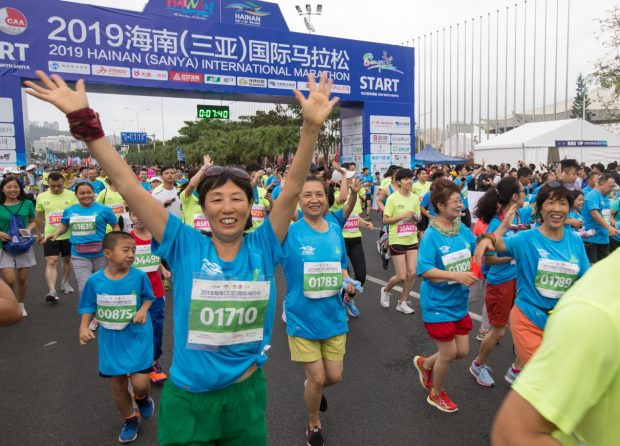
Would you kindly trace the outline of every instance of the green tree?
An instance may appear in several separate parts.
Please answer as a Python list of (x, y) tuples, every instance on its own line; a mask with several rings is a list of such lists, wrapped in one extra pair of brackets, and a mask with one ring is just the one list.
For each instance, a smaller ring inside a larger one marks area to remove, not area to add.
[(573, 102), (571, 114), (571, 118), (582, 118), (585, 114), (585, 120), (591, 122), (591, 118), (592, 118), (590, 110), (588, 108), (591, 102), (588, 96), (588, 90), (586, 82), (581, 73), (577, 77), (576, 85), (577, 83), (575, 98)]
[(613, 92), (612, 96), (608, 98), (599, 97), (598, 99), (604, 109), (609, 113), (610, 117), (617, 117), (617, 112), (620, 101), (620, 6), (616, 5), (612, 9), (607, 11), (607, 16), (599, 20), (600, 30), (598, 37), (606, 51), (606, 54), (595, 62), (595, 71), (593, 74), (597, 82), (600, 86)]

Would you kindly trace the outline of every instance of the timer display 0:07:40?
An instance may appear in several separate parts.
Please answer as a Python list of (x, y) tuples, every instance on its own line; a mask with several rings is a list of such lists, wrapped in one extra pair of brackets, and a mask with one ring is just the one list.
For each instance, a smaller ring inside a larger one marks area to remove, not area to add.
[(229, 113), (229, 106), (204, 106), (198, 105), (197, 112), (197, 117), (205, 119), (229, 119), (230, 114)]

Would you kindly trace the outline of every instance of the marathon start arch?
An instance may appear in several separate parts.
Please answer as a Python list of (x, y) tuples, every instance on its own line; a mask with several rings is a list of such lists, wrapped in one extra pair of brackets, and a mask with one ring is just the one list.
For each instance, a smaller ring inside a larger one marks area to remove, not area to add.
[(150, 0), (142, 13), (54, 0), (0, 0), (0, 165), (26, 165), (25, 126), (27, 115), (25, 96), (22, 90), (23, 79), (35, 79), (34, 71), (40, 69), (61, 74), (67, 81), (86, 80), (89, 91), (202, 98), (211, 96), (228, 100), (275, 102), (292, 102), (291, 89), (307, 90), (307, 74), (327, 72), (334, 81), (333, 93), (341, 98), (341, 161), (352, 161), (370, 168), (372, 172), (385, 170), (390, 164), (410, 165), (414, 160), (414, 96), (414, 48), (290, 32), (277, 4), (258, 1), (210, 0)]

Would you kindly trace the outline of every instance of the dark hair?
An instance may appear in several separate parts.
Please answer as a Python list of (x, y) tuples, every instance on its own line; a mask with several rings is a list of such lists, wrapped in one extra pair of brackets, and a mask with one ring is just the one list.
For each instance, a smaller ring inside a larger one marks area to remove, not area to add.
[(517, 170), (517, 177), (520, 178), (524, 178), (530, 176), (534, 175), (533, 174), (531, 169), (527, 167), (522, 167)]
[(424, 168), (418, 168), (416, 171), (415, 176), (416, 174), (416, 179), (422, 172), (426, 172), (426, 169)]
[(197, 173), (201, 172), (201, 170), (197, 168), (193, 168), (189, 170), (188, 175), (188, 181), (182, 185), (179, 189), (178, 196), (181, 197), (181, 195), (185, 190), (188, 186), (191, 180)]
[(161, 167), (160, 172), (161, 173), (163, 174), (164, 171), (169, 170), (175, 170), (175, 167), (171, 165), (166, 165)]
[(578, 162), (574, 159), (564, 159), (560, 161), (561, 167), (561, 172), (566, 172), (570, 169), (574, 169), (573, 168), (577, 171), (579, 171), (579, 166)]
[(453, 182), (444, 178), (438, 178), (432, 182), (431, 189), (430, 200), (433, 207), (438, 211), (438, 204), (445, 204), (449, 199), (452, 194), (456, 193), (460, 193), (460, 188)]
[(614, 179), (615, 182), (615, 180), (614, 176), (610, 173), (605, 173), (601, 174), (598, 180), (598, 183), (599, 185), (604, 183), (610, 179)]
[(58, 172), (51, 172), (48, 176), (48, 182), (49, 180), (53, 181), (62, 180), (64, 181), (65, 179), (64, 175)]
[(384, 178), (392, 177), (394, 174), (394, 172), (401, 168), (399, 167), (401, 166), (391, 165), (390, 165), (384, 175)]
[(20, 191), (20, 192), (17, 198), (18, 201), (22, 201), (26, 199), (25, 193), (24, 189), (22, 185), (17, 179), (16, 177), (5, 177), (0, 184), (0, 203), (5, 203), (6, 199), (6, 197), (3, 191), (5, 185), (12, 181), (14, 181), (18, 184)]
[(94, 188), (92, 184), (90, 182), (86, 181), (81, 181), (77, 183), (75, 187), (75, 193), (77, 196), (78, 189), (82, 186), (84, 185), (89, 187), (94, 194)]
[(477, 218), (481, 219), (486, 223), (490, 223), (493, 217), (497, 215), (499, 205), (504, 206), (511, 202), (513, 194), (518, 194), (523, 188), (516, 178), (509, 176), (500, 180), (496, 187), (490, 187), (479, 200), (474, 213)]
[(246, 172), (251, 173), (261, 170), (261, 166), (259, 164), (255, 163), (248, 163), (245, 167)]
[(413, 178), (414, 176), (413, 172), (410, 169), (406, 168), (402, 168), (397, 171), (395, 175), (395, 179), (396, 181), (400, 181), (407, 178)]
[[(308, 174), (305, 179), (305, 182), (320, 182), (323, 187), (326, 195), (328, 198), (330, 194), (329, 191), (329, 187), (327, 183), (319, 176), (312, 174)], [(331, 207), (333, 205), (333, 201), (329, 206)], [(333, 199), (333, 194), (332, 196), (332, 201)]]
[[(205, 202), (207, 194), (211, 190), (216, 189), (224, 185), (229, 181), (241, 189), (245, 194), (248, 200), (249, 205), (251, 206), (254, 200), (253, 189), (251, 184), (249, 178), (244, 179), (235, 175), (226, 168), (221, 175), (208, 177), (204, 177), (198, 185), (199, 201), (200, 204), (203, 209), (205, 208)], [(252, 217), (250, 213), (244, 229), (249, 229), (252, 225)]]
[(135, 240), (129, 233), (121, 231), (111, 231), (103, 237), (102, 245), (103, 249), (113, 250), (117, 243), (122, 239)]
[(445, 175), (443, 171), (437, 171), (433, 173), (431, 177), (431, 182), (433, 182), (438, 179), (441, 179), (445, 177)]
[(89, 170), (90, 168), (90, 166), (81, 166), (79, 172), (80, 170), (80, 173), (84, 172), (85, 170)]
[[(574, 191), (566, 188), (561, 181), (557, 181), (558, 185), (555, 187), (551, 187), (550, 185), (546, 185), (542, 186), (538, 193), (536, 200), (536, 207), (539, 214), (542, 209), (544, 202), (549, 199), (567, 199), (569, 206), (569, 211), (573, 207), (575, 196)], [(554, 182), (549, 183), (554, 185)]]

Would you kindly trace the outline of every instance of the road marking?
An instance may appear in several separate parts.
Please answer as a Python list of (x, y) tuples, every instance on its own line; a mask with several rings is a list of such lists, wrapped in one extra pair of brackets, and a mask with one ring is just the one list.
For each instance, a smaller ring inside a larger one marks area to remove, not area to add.
[[(382, 286), (383, 287), (387, 285), (387, 282), (372, 276), (368, 275), (365, 278), (369, 281)], [(469, 312), (471, 318), (479, 322), (483, 321), (482, 320), (482, 316), (478, 314), (473, 312)], [(410, 291), (409, 295), (419, 300), (420, 298), (420, 294), (413, 291)], [(402, 292), (402, 287), (396, 286), (393, 289), (397, 291)]]

